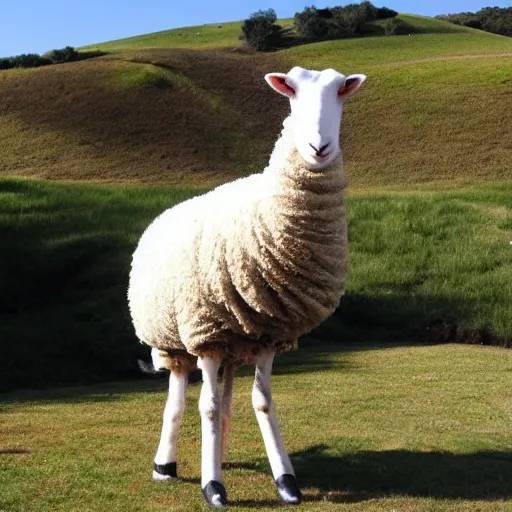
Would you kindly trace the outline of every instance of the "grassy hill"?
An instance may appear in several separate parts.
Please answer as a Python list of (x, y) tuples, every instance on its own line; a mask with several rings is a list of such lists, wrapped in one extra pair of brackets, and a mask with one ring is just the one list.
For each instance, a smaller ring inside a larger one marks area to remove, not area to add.
[[(270, 90), (261, 77), (270, 70), (286, 71), (294, 65), (316, 68), (333, 67), (346, 73), (365, 72), (370, 78), (361, 93), (347, 103), (343, 145), (352, 186), (366, 187), (458, 179), (464, 182), (507, 178), (510, 172), (512, 129), (506, 113), (512, 109), (512, 40), (428, 18), (401, 15), (414, 30), (411, 36), (370, 37), (295, 46), (269, 55), (207, 48), (193, 27), (183, 31), (191, 37), (178, 36), (180, 29), (98, 45), (93, 48), (115, 52), (102, 58), (30, 70), (15, 70), (0, 73), (0, 133), (3, 143), (0, 149), (1, 174), (64, 180), (159, 183), (201, 186), (219, 183), (263, 168), (288, 107), (285, 101)], [(238, 46), (239, 24), (223, 24), (221, 29), (211, 25), (208, 47)]]
[(375, 37), (295, 45), (274, 53), (256, 54), (238, 49), (238, 23), (210, 27), (208, 49), (194, 29), (176, 30), (94, 46), (112, 53), (99, 58), (44, 68), (0, 71), (0, 224), (2, 232), (0, 339), (10, 340), (0, 370), (0, 388), (116, 378), (130, 374), (141, 348), (136, 345), (126, 308), (126, 290), (130, 256), (144, 227), (166, 207), (219, 183), (263, 169), (289, 106), (264, 83), (262, 76), (270, 70), (286, 71), (295, 65), (319, 69), (329, 67), (370, 76), (362, 90), (346, 104), (342, 141), (352, 194), (349, 212), (351, 239), (349, 290), (337, 315), (322, 328), (324, 339), (419, 339), (512, 345), (509, 315), (512, 275), (509, 243), (512, 238), (510, 183), (512, 175), (512, 39), (417, 16), (400, 15), (411, 28), (411, 36)]
[[(211, 49), (241, 48), (242, 42), (238, 39), (241, 31), (242, 22), (231, 22), (227, 23), (209, 24), (173, 29), (85, 46), (81, 50), (92, 51), (103, 51), (107, 52), (151, 48), (178, 48)], [(471, 29), (433, 18), (402, 14), (398, 16), (405, 27), (412, 33), (471, 33)], [(293, 18), (279, 19), (277, 23), (285, 29), (293, 29)]]

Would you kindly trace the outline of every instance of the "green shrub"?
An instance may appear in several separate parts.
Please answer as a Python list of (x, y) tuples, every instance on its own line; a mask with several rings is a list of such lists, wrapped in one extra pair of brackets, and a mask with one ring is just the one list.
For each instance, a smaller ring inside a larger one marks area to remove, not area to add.
[(458, 25), (470, 27), (471, 28), (482, 29), (482, 22), (480, 18), (474, 13), (468, 12), (458, 14), (450, 15), (440, 15), (436, 17), (438, 18)]
[(365, 22), (365, 12), (356, 4), (350, 4), (344, 7), (336, 7), (332, 9), (333, 13), (333, 18), (330, 33), (333, 38), (349, 37), (359, 33)]
[(251, 14), (249, 18), (245, 20), (242, 26), (242, 32), (241, 39), (245, 40), (248, 47), (256, 51), (265, 51), (273, 49), (278, 46), (281, 36), (281, 27), (275, 24), (277, 16), (273, 9), (260, 10)]
[(351, 4), (347, 7), (350, 7), (354, 10), (358, 11), (361, 22), (362, 25), (367, 22), (377, 20), (377, 8), (369, 1), (364, 1), (359, 4)]
[(313, 6), (307, 7), (300, 13), (295, 13), (294, 20), (295, 28), (298, 34), (303, 37), (310, 40), (336, 39), (377, 32), (372, 22), (376, 20), (397, 15), (396, 11), (386, 8), (377, 9), (370, 1), (365, 1), (359, 4), (354, 3), (344, 6), (338, 6), (328, 9), (317, 9)]
[(315, 40), (319, 40), (328, 38), (330, 25), (327, 19), (332, 19), (333, 15), (332, 11), (328, 9), (318, 10), (313, 6), (307, 7), (301, 12), (294, 15), (294, 22), (295, 28), (299, 35), (307, 39)]
[(512, 37), (512, 7), (505, 8), (493, 7), (486, 7), (476, 12), (464, 12), (456, 14), (444, 15), (437, 16), (437, 18), (456, 24), (473, 28), (484, 30), (489, 32)]
[(54, 49), (47, 52), (43, 54), (43, 58), (49, 59), (53, 64), (75, 61), (79, 59), (79, 54), (74, 48), (70, 46), (66, 46), (65, 48), (59, 49)]
[(43, 66), (51, 63), (51, 61), (36, 54), (21, 54), (7, 59), (11, 62), (13, 68), (27, 68)]
[(512, 7), (507, 8), (491, 7), (486, 7), (476, 13), (481, 20), (483, 30), (494, 33), (511, 37), (512, 35)]
[(376, 19), (384, 19), (393, 18), (397, 16), (398, 12), (392, 9), (390, 9), (386, 7), (381, 7), (383, 8), (377, 8), (377, 13)]
[(15, 68), (29, 68), (42, 66), (57, 63), (68, 62), (78, 60), (80, 57), (79, 53), (71, 46), (64, 47), (66, 48), (52, 50), (41, 55), (33, 53), (29, 54), (22, 54), (11, 57), (0, 58), (0, 70)]
[(383, 26), (385, 35), (388, 36), (395, 35), (399, 26), (400, 26), (400, 20), (394, 17), (392, 18), (387, 18), (384, 23)]
[(11, 69), (13, 66), (10, 58), (0, 58), (0, 70)]

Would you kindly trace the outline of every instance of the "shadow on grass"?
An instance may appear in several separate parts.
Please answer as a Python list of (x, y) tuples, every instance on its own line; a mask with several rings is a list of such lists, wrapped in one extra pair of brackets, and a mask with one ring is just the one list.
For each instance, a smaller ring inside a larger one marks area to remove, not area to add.
[(95, 50), (97, 51), (81, 51), (79, 52), (79, 56), (77, 60), (83, 60), (100, 57), (107, 55), (108, 55), (108, 52), (101, 51)]
[(433, 294), (421, 290), (422, 280), (406, 282), (380, 282), (366, 289), (364, 293), (349, 293), (343, 298), (340, 306), (331, 319), (326, 322), (318, 331), (323, 339), (328, 333), (331, 326), (330, 339), (337, 340), (345, 336), (352, 341), (360, 342), (365, 340), (404, 341), (409, 344), (411, 340), (422, 343), (438, 343), (455, 342), (488, 345), (512, 346), (512, 339), (494, 334), (490, 327), (477, 327), (473, 325), (475, 314), (482, 305), (480, 301), (468, 296)]
[[(319, 501), (347, 503), (391, 497), (395, 495), (444, 499), (489, 500), (504, 500), (512, 498), (512, 453), (491, 451), (484, 451), (467, 454), (456, 454), (444, 452), (415, 452), (404, 450), (381, 451), (365, 451), (336, 455), (330, 454), (328, 445), (316, 445), (305, 450), (291, 454), (292, 459), (300, 486), (304, 489), (304, 501)], [(254, 463), (231, 463), (230, 467), (247, 469), (264, 472), (268, 470), (267, 462), (262, 460)]]
[(85, 404), (119, 402), (123, 400), (123, 396), (133, 393), (166, 393), (168, 389), (168, 379), (146, 379), (142, 375), (140, 379), (135, 379), (102, 383), (95, 383), (88, 385), (57, 387), (57, 386), (45, 389), (24, 389), (11, 392), (0, 393), (0, 403), (6, 412), (8, 408), (19, 410), (23, 406), (50, 404)]
[(299, 46), (313, 42), (313, 41), (305, 39), (297, 35), (293, 28), (281, 28), (276, 39), (276, 42), (271, 51), (277, 51), (294, 47)]

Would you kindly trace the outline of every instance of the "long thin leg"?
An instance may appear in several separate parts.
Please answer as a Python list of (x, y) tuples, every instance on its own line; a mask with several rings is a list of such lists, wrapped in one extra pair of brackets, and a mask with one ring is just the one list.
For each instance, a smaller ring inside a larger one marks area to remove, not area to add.
[(235, 370), (234, 364), (228, 362), (224, 369), (224, 382), (222, 400), (222, 416), (221, 420), (222, 434), (221, 453), (222, 459), (224, 462), (227, 452), (227, 437), (230, 430), (232, 396), (233, 388), (233, 382)]
[(217, 508), (223, 508), (227, 503), (226, 492), (222, 483), (221, 470), (221, 424), (220, 419), (221, 407), (217, 385), (217, 377), (220, 364), (215, 358), (204, 357), (198, 359), (198, 366), (202, 369), (203, 381), (199, 402), (199, 410), (201, 417), (202, 443), (201, 448), (201, 485), (205, 499), (210, 506)]
[(171, 372), (169, 379), (169, 393), (164, 412), (162, 429), (160, 441), (154, 461), (153, 476), (154, 480), (165, 480), (177, 477), (177, 445), (178, 431), (182, 421), (185, 407), (185, 395), (187, 384), (187, 375)]
[(294, 470), (288, 455), (282, 442), (273, 404), (270, 384), (274, 352), (266, 352), (258, 356), (255, 361), (256, 367), (252, 398), (253, 405), (260, 428), (273, 474), (281, 499), (287, 503), (296, 504), (300, 503), (301, 494), (296, 482)]

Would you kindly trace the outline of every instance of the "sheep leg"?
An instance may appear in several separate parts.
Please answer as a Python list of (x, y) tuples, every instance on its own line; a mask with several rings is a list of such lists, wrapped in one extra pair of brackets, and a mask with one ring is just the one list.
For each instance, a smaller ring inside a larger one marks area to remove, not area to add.
[(166, 480), (177, 477), (177, 441), (179, 428), (181, 424), (185, 407), (185, 395), (187, 384), (187, 373), (179, 374), (175, 372), (171, 372), (169, 378), (169, 395), (164, 409), (162, 431), (159, 446), (154, 460), (153, 475), (153, 480)]
[(224, 461), (227, 453), (227, 437), (230, 430), (231, 413), (233, 382), (235, 370), (234, 364), (228, 363), (224, 368), (224, 381), (221, 410), (222, 408), (221, 428), (222, 432), (221, 453), (222, 460)]
[(293, 467), (281, 439), (272, 398), (270, 383), (274, 352), (267, 352), (258, 356), (255, 361), (256, 369), (252, 397), (253, 405), (262, 434), (268, 457), (279, 494), (283, 502), (291, 504), (298, 504), (301, 500), (301, 493), (297, 485)]
[(201, 448), (201, 485), (204, 497), (207, 503), (214, 508), (224, 508), (227, 504), (226, 492), (222, 483), (221, 470), (221, 439), (222, 435), (220, 418), (221, 412), (221, 406), (217, 384), (218, 371), (221, 363), (212, 357), (199, 357), (198, 364), (202, 371), (203, 381), (199, 402), (199, 410), (201, 418), (202, 443)]

